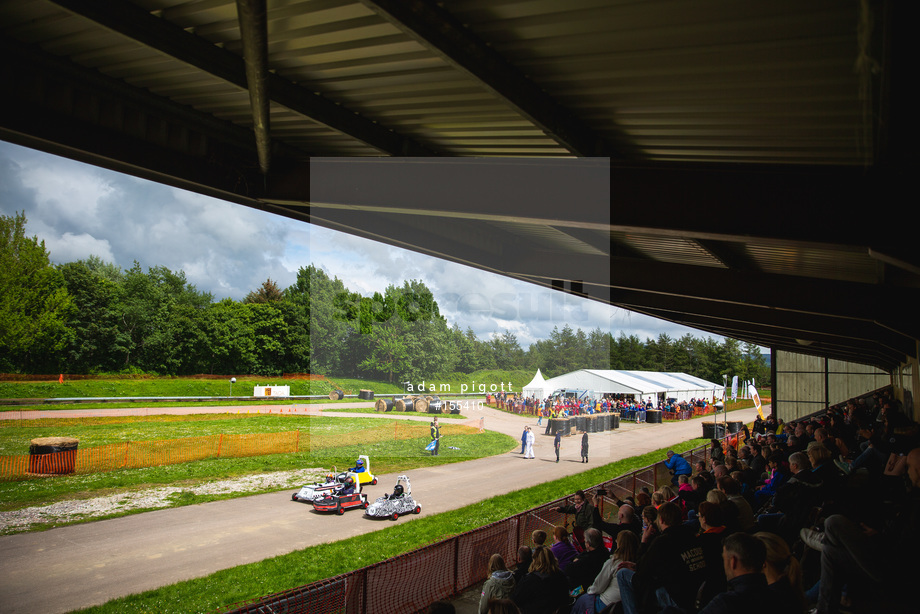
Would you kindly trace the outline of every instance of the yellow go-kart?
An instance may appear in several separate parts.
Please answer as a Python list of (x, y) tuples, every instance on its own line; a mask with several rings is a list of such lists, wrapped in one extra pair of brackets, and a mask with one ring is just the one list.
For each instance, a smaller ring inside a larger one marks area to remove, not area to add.
[(376, 477), (371, 472), (369, 457), (366, 455), (360, 455), (356, 462), (356, 466), (348, 470), (349, 474), (354, 476), (359, 486), (362, 486), (366, 484), (376, 485), (378, 481)]

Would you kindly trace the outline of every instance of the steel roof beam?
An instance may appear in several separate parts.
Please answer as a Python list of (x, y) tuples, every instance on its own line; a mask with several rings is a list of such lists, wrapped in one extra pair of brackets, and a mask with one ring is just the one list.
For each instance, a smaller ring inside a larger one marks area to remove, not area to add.
[[(71, 12), (91, 20), (111, 30), (244, 89), (248, 88), (245, 63), (242, 58), (203, 39), (164, 19), (154, 16), (142, 8), (127, 2), (111, 0), (106, 2), (98, 0), (50, 0)], [(411, 156), (424, 156), (435, 155), (431, 149), (407, 137), (400, 135), (361, 116), (322, 96), (273, 73), (269, 73), (266, 81), (271, 100), (339, 132), (354, 138), (389, 155)]]
[(270, 102), (266, 82), (268, 71), (266, 0), (236, 0), (243, 53), (247, 86), (249, 92), (255, 137), (260, 169), (263, 174), (267, 174), (270, 166), (271, 153), (270, 124)]

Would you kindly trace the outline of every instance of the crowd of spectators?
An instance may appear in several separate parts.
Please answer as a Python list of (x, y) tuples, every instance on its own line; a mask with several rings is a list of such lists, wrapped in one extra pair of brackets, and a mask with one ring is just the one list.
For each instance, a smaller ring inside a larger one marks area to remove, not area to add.
[[(888, 394), (881, 394), (829, 408), (825, 414), (786, 424), (771, 417), (755, 420), (750, 437), (734, 446), (713, 440), (709, 459), (692, 465), (669, 458), (675, 484), (616, 501), (616, 522), (602, 516), (600, 503), (592, 494), (578, 491), (574, 504), (555, 508), (572, 520), (580, 539), (572, 539), (564, 526), (554, 527), (552, 544), (546, 545), (546, 532), (535, 532), (532, 547), (522, 547), (516, 571), (491, 566), (480, 611), (533, 614), (621, 612), (625, 614), (711, 614), (742, 612), (785, 614), (885, 611), (899, 614), (916, 611), (911, 582), (920, 548), (920, 428)], [(513, 587), (499, 599), (498, 591), (510, 576)], [(616, 545), (611, 553), (605, 545), (604, 535)]]
[(543, 418), (569, 417), (609, 412), (618, 412), (626, 419), (634, 419), (639, 416), (644, 416), (646, 411), (654, 409), (689, 418), (695, 410), (699, 412), (706, 410), (714, 411), (713, 407), (706, 399), (693, 399), (686, 401), (663, 400), (655, 403), (649, 400), (643, 400), (616, 394), (605, 394), (601, 399), (589, 398), (580, 398), (570, 395), (559, 395), (542, 399), (534, 397), (524, 397), (519, 394), (504, 392), (486, 395), (486, 404), (514, 413), (539, 416), (541, 423)]

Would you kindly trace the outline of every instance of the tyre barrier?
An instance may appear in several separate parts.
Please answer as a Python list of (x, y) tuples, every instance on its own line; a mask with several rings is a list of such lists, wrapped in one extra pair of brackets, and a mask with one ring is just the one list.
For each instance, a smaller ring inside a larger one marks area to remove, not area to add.
[(726, 425), (724, 423), (712, 422), (702, 422), (702, 437), (705, 439), (720, 439), (725, 436), (725, 429)]
[(662, 424), (662, 412), (659, 410), (651, 409), (646, 411), (646, 422), (653, 424)]
[(30, 440), (28, 473), (40, 474), (61, 475), (74, 473), (76, 456), (79, 440), (68, 437), (44, 437)]

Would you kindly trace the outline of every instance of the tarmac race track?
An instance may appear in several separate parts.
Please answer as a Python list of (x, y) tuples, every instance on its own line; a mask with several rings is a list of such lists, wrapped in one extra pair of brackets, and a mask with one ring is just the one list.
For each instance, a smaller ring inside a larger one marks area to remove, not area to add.
[[(391, 522), (367, 519), (357, 509), (342, 516), (315, 513), (310, 506), (291, 501), (292, 489), (280, 492), (150, 512), (38, 532), (0, 537), (0, 614), (31, 613), (57, 614), (104, 603), (112, 599), (211, 574), (220, 570), (388, 527)], [(652, 425), (622, 424), (620, 430), (590, 434), (590, 464), (580, 464), (580, 435), (563, 439), (562, 462), (556, 464), (551, 437), (542, 435), (543, 428), (536, 428), (535, 460), (523, 459), (519, 447), (504, 455), (409, 471), (414, 498), (422, 505), (422, 516), (459, 508), (512, 490), (531, 486), (701, 436), (700, 418), (687, 421)], [(524, 425), (536, 426), (536, 419), (485, 408), (464, 412), (476, 426), (483, 415), (485, 428), (505, 433), (520, 441)], [(138, 415), (130, 413), (227, 413), (227, 408), (203, 408), (83, 410), (22, 413), (32, 417), (68, 417), (79, 415)], [(393, 489), (397, 474), (378, 475), (379, 484), (363, 489), (371, 500)], [(755, 409), (732, 411), (730, 420), (753, 421)], [(393, 419), (387, 414), (338, 414), (327, 411), (323, 415)], [(20, 419), (19, 412), (3, 412), (3, 419)], [(404, 418), (429, 422), (428, 414)], [(507, 479), (495, 480), (495, 476), (514, 476), (513, 485)], [(410, 522), (417, 516), (409, 515), (396, 522)], [(444, 437), (441, 446), (450, 446), (449, 438)], [(442, 425), (454, 421), (442, 416)], [(310, 405), (308, 414), (320, 409)], [(297, 414), (308, 410), (301, 404)], [(331, 404), (323, 408), (344, 407)]]

